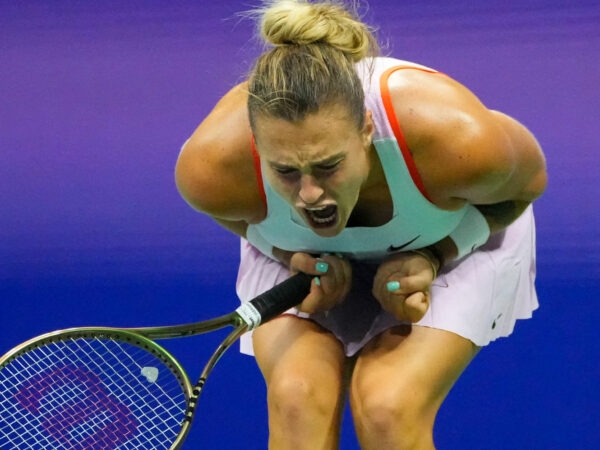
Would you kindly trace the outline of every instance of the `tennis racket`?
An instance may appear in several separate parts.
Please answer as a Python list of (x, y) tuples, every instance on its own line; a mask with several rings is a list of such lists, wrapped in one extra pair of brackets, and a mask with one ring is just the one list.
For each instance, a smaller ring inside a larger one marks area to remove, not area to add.
[[(299, 273), (226, 315), (192, 324), (149, 328), (123, 328), (89, 327), (60, 330), (36, 337), (14, 348), (0, 358), (0, 450), (49, 449), (55, 450), (179, 449), (189, 431), (199, 397), (210, 373), (224, 352), (245, 332), (255, 328), (301, 302), (310, 290), (311, 276)], [(228, 326), (234, 328), (209, 359), (196, 384), (192, 386), (186, 373), (177, 360), (152, 339), (183, 337), (212, 331)]]

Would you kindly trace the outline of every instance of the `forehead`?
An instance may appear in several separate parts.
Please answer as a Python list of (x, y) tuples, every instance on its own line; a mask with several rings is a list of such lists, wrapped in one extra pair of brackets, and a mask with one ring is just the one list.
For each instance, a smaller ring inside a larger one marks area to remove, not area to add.
[(276, 118), (268, 117), (261, 117), (256, 121), (255, 134), (257, 149), (261, 157), (271, 162), (294, 165), (303, 164), (327, 159), (345, 149), (349, 149), (359, 136), (358, 130), (349, 115), (339, 107), (322, 108), (319, 112), (307, 116), (301, 121), (291, 122)]

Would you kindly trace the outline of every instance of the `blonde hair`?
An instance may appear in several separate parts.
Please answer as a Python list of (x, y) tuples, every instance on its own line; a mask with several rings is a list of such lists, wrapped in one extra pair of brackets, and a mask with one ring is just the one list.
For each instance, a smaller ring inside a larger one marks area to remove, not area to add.
[(371, 29), (340, 3), (332, 1), (312, 2), (305, 0), (281, 0), (269, 2), (254, 13), (259, 16), (261, 37), (274, 47), (258, 58), (249, 79), (249, 96), (248, 105), (250, 124), (254, 130), (256, 116), (276, 117), (289, 121), (302, 120), (306, 115), (315, 113), (324, 105), (341, 104), (346, 106), (349, 114), (359, 128), (363, 125), (365, 116), (363, 87), (355, 68), (355, 63), (369, 56), (375, 56), (378, 52), (378, 45)]

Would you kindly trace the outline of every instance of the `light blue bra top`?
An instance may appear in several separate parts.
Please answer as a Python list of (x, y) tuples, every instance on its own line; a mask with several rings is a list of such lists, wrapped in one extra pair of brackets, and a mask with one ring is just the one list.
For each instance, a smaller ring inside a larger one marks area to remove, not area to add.
[(261, 223), (251, 225), (263, 238), (274, 246), (288, 251), (300, 251), (317, 254), (324, 253), (340, 253), (352, 259), (369, 260), (378, 260), (393, 252), (422, 248), (435, 243), (450, 234), (459, 223), (466, 212), (467, 206), (455, 211), (443, 210), (431, 203), (421, 192), (415, 184), (405, 161), (396, 138), (391, 130), (388, 118), (382, 102), (379, 81), (381, 74), (391, 67), (412, 65), (410, 63), (389, 58), (376, 58), (374, 71), (372, 76), (363, 75), (367, 108), (373, 112), (376, 130), (373, 143), (382, 165), (393, 203), (393, 214), (391, 220), (381, 226), (371, 227), (348, 227), (335, 237), (322, 237), (313, 232), (305, 223), (300, 215), (281, 198), (272, 188), (263, 175), (263, 181), (267, 206), (267, 216)]

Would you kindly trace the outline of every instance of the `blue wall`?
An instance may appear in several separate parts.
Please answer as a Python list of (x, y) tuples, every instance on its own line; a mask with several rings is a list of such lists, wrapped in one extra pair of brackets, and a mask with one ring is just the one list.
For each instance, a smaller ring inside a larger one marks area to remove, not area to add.
[[(235, 14), (248, 8), (249, 2), (141, 1), (60, 2), (38, 1), (0, 3), (0, 302), (0, 354), (29, 337), (57, 328), (96, 324), (131, 326), (181, 323), (224, 313), (238, 305), (234, 289), (237, 261), (238, 240), (189, 208), (178, 196), (173, 181), (173, 166), (180, 146), (220, 97), (243, 76), (260, 49), (251, 37), (253, 25)], [(534, 132), (547, 153), (550, 187), (537, 205), (540, 309), (531, 321), (519, 323), (514, 335), (485, 349), (459, 381), (440, 413), (436, 436), (439, 448), (517, 449), (600, 448), (598, 383), (600, 376), (597, 298), (600, 294), (600, 245), (598, 124), (600, 117), (600, 6), (594, 1), (407, 1), (371, 0), (365, 19), (377, 26), (390, 54), (434, 67), (467, 84), (488, 106), (516, 116)], [(207, 385), (187, 448), (264, 449), (267, 435), (263, 383), (253, 360), (233, 350), (225, 356)], [(219, 337), (207, 336), (165, 343), (195, 377)], [(349, 420), (345, 422), (343, 449), (358, 449)]]

